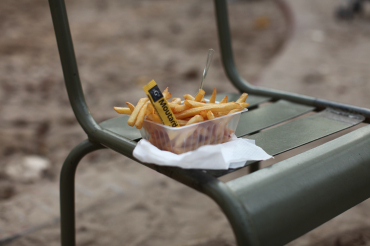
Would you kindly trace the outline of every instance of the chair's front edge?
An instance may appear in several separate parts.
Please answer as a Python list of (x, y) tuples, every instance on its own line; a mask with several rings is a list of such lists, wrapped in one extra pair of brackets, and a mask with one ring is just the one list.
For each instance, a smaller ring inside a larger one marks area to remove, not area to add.
[(66, 86), (70, 102), (75, 115), (78, 121), (84, 130), (88, 135), (101, 127), (96, 122), (91, 115), (86, 104), (83, 93), (79, 76), (79, 74), (71, 36), (68, 19), (64, 0), (49, 0), (49, 4), (56, 36), (57, 43), (63, 71)]
[(236, 195), (248, 212), (260, 241), (261, 245), (272, 246), (284, 245), (308, 232), (370, 197), (370, 154), (369, 150), (370, 140), (370, 125), (368, 125), (310, 150), (253, 173), (225, 183)]

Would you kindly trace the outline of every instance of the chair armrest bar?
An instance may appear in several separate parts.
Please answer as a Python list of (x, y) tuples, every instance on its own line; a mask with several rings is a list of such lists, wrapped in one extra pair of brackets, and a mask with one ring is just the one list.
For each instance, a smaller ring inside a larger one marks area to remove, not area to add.
[(228, 77), (235, 87), (241, 92), (247, 92), (252, 94), (270, 97), (277, 99), (284, 99), (307, 105), (312, 106), (315, 98), (291, 93), (288, 93), (276, 90), (258, 88), (250, 84), (242, 78), (240, 76), (236, 68), (233, 56), (229, 23), (227, 3), (226, 0), (214, 0), (217, 21), (218, 33), (221, 51), (222, 60), (225, 71)]
[(235, 87), (241, 92), (245, 92), (257, 95), (271, 97), (274, 99), (284, 99), (289, 101), (317, 107), (332, 107), (361, 114), (370, 119), (370, 110), (364, 108), (338, 103), (298, 94), (285, 92), (277, 90), (257, 87), (250, 84), (242, 78), (240, 76), (236, 68), (233, 56), (229, 24), (227, 4), (226, 0), (214, 0), (217, 21), (218, 33), (221, 51), (222, 60), (225, 71), (228, 77)]
[(101, 128), (95, 121), (91, 115), (86, 104), (83, 93), (79, 76), (77, 64), (73, 46), (73, 44), (69, 26), (67, 14), (64, 0), (49, 0), (49, 4), (50, 8), (57, 41), (59, 53), (63, 70), (64, 78), (70, 102), (75, 115), (79, 123), (87, 134), (89, 135), (97, 129)]

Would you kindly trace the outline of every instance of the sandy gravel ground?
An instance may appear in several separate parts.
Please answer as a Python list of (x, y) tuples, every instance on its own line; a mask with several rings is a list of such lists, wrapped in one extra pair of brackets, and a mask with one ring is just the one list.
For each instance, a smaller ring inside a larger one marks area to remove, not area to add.
[[(0, 152), (0, 245), (22, 246), (59, 245), (58, 173), (62, 163), (71, 148), (84, 139), (85, 135), (75, 120), (66, 95), (49, 11), (46, 1), (6, 0), (0, 3), (0, 101)], [(110, 109), (127, 101), (136, 102), (142, 95), (141, 87), (152, 77), (163, 87), (169, 86), (175, 96), (196, 92), (208, 48), (218, 49), (212, 1), (169, 1), (67, 0), (68, 8), (79, 67), (87, 102), (93, 115), (99, 122), (117, 115)], [(229, 6), (233, 18), (231, 22), (236, 60), (242, 76), (255, 84), (368, 107), (370, 86), (367, 53), (370, 49), (370, 21), (366, 14), (349, 23), (334, 21), (333, 12), (338, 0), (320, 1), (287, 0), (295, 14), (296, 32), (286, 45), (289, 29), (280, 10), (272, 1), (246, 2), (232, 2)], [(76, 194), (78, 245), (133, 245), (230, 246), (235, 244), (232, 232), (224, 216), (210, 199), (186, 187), (113, 152), (105, 150), (91, 154), (83, 159), (77, 173)], [(365, 202), (288, 245), (370, 245), (369, 202)], [(50, 165), (40, 176), (27, 179), (22, 176), (11, 176), (8, 168), (25, 162), (25, 158), (34, 155), (44, 157)], [(217, 51), (205, 87), (208, 93), (215, 86), (220, 91), (235, 92), (224, 75)], [(24, 234), (7, 243), (6, 239)], [(278, 52), (285, 43), (285, 50)]]
[[(7, 0), (1, 2), (0, 71), (0, 113), (1, 184), (0, 219), (0, 237), (3, 244), (17, 235), (28, 234), (12, 241), (9, 245), (59, 245), (60, 237), (59, 233), (58, 176), (63, 160), (71, 149), (86, 137), (73, 116), (64, 87), (62, 74), (49, 10), (46, 1)], [(221, 66), (212, 1), (128, 1), (112, 0), (106, 1), (68, 0), (67, 4), (76, 53), (87, 102), (93, 115), (98, 122), (117, 116), (111, 107), (124, 105), (127, 100), (134, 103), (144, 95), (141, 87), (154, 77), (162, 89), (168, 86), (174, 96), (197, 92), (208, 48), (214, 48), (216, 53), (204, 87), (208, 94), (215, 86), (220, 91), (236, 91), (227, 81)], [(226, 220), (216, 205), (206, 197), (111, 151), (100, 151), (87, 156), (82, 162), (77, 172), (76, 197), (78, 245), (233, 245), (234, 238)], [(232, 28), (236, 58), (245, 77), (255, 79), (283, 45), (289, 32), (282, 13), (272, 1), (250, 3), (236, 2), (230, 5), (230, 11), (233, 15)], [(50, 166), (38, 176), (24, 176), (27, 172), (23, 169), (13, 171), (12, 167), (23, 167), (33, 155), (44, 157)]]

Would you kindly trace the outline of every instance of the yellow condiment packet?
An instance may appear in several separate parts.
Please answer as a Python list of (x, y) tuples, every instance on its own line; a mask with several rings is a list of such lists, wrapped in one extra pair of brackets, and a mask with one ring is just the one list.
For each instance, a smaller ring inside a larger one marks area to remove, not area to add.
[(161, 120), (164, 125), (175, 127), (179, 127), (179, 122), (178, 124), (177, 120), (162, 93), (159, 89), (155, 81), (153, 80), (143, 87), (143, 89), (147, 95), (157, 113)]

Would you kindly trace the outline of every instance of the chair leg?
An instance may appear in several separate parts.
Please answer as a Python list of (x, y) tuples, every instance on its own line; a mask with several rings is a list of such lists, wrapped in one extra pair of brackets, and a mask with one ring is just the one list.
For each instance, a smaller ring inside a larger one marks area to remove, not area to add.
[(87, 154), (96, 150), (106, 148), (99, 144), (92, 143), (87, 140), (85, 140), (75, 147), (70, 153), (66, 159), (64, 163), (61, 171), (60, 180), (60, 202), (61, 224), (61, 246), (76, 246), (75, 233), (75, 192), (75, 172), (78, 165), (81, 159)]
[(216, 179), (215, 181), (207, 183), (203, 188), (203, 193), (211, 197), (220, 207), (228, 219), (230, 223), (234, 233), (236, 240), (238, 246), (253, 246), (260, 245), (253, 227), (252, 222), (248, 214), (245, 210), (241, 203), (224, 183)]
[(225, 183), (207, 173), (201, 170), (173, 168), (162, 166), (149, 165), (147, 166), (179, 182), (204, 194), (208, 196), (219, 205), (219, 206), (228, 219), (233, 230), (236, 240), (238, 246), (255, 246), (260, 245), (250, 218), (248, 213), (241, 202)]

